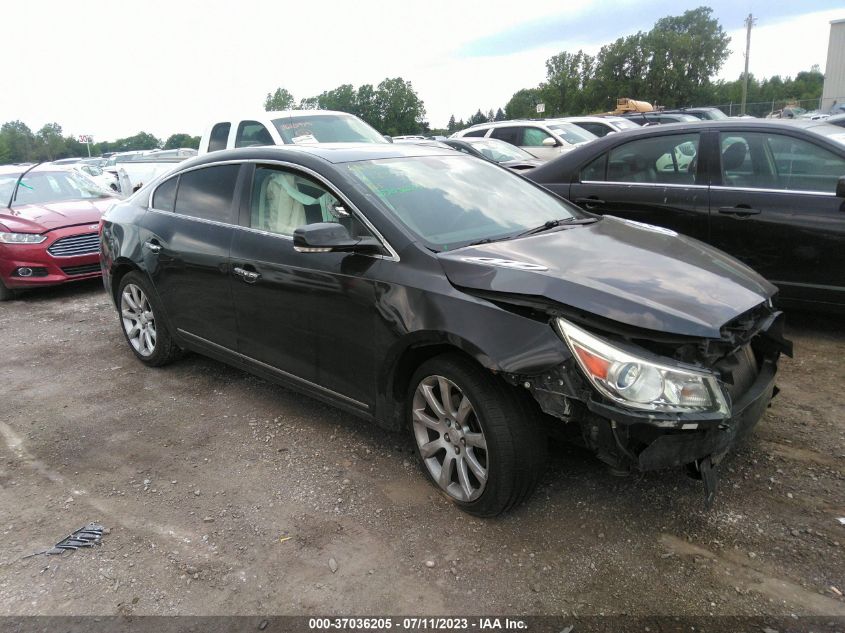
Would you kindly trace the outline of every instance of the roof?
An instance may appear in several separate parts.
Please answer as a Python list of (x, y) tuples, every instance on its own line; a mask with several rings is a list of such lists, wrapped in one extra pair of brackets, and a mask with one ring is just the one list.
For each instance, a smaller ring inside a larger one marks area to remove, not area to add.
[[(0, 175), (18, 175), (28, 170), (32, 167), (32, 163), (18, 163), (20, 164), (0, 165)], [(69, 171), (68, 166), (52, 164), (53, 163), (42, 163), (30, 171), (30, 173), (39, 172), (53, 172), (58, 171), (65, 172)]]
[(288, 144), (215, 151), (185, 162), (183, 165), (197, 165), (225, 160), (292, 160), (298, 155), (313, 156), (334, 164), (371, 160), (375, 160), (416, 156), (455, 156), (455, 150), (413, 143), (335, 143), (320, 143), (318, 144), (298, 145)]
[[(225, 118), (215, 119), (215, 121), (225, 121), (254, 120), (259, 121), (270, 120), (280, 118), (295, 118), (309, 116), (325, 116), (329, 115), (342, 116), (350, 116), (354, 117), (355, 115), (345, 112), (329, 110), (320, 110), (316, 109), (310, 110), (298, 110), (264, 111), (257, 113), (240, 113), (227, 119)], [(251, 114), (255, 114), (255, 116), (250, 116)]]

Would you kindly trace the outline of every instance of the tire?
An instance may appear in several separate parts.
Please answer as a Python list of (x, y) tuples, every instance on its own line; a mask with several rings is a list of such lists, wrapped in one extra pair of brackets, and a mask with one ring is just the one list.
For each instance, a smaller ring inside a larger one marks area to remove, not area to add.
[(2, 280), (0, 280), (0, 302), (11, 300), (15, 296), (15, 292), (7, 287), (3, 284)]
[(179, 356), (181, 349), (174, 343), (163, 319), (158, 317), (163, 313), (161, 307), (146, 278), (137, 271), (131, 271), (121, 279), (117, 293), (118, 316), (122, 331), (130, 348), (139, 360), (149, 366), (162, 366), (172, 362)]
[(407, 418), (423, 471), (439, 491), (464, 511), (479, 517), (492, 517), (508, 511), (528, 498), (536, 487), (544, 467), (547, 443), (536, 409), (521, 393), (471, 360), (458, 354), (447, 354), (429, 360), (421, 365), (412, 378), (407, 401)]

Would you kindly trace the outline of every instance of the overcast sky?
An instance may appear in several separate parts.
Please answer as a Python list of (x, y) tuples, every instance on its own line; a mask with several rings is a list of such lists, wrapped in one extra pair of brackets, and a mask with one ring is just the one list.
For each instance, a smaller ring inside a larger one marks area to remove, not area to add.
[[(35, 131), (45, 123), (56, 121), (70, 134), (92, 133), (96, 140), (111, 140), (145, 130), (163, 138), (175, 132), (201, 133), (206, 124), (222, 114), (260, 111), (266, 93), (282, 85), (300, 99), (346, 83), (358, 85), (398, 76), (411, 81), (425, 104), (431, 127), (444, 127), (450, 115), (465, 119), (477, 110), (503, 107), (515, 90), (537, 85), (545, 76), (544, 60), (563, 50), (597, 52), (601, 45), (618, 37), (650, 28), (658, 18), (703, 4), (673, 0), (533, 0), (524, 3), (498, 0), (354, 0), (315, 0), (287, 2), (276, 0), (120, 0), (114, 3), (101, 0), (4, 2), (0, 54), (4, 60), (4, 87), (0, 95), (0, 122), (21, 119)], [(758, 77), (795, 74), (817, 63), (824, 72), (831, 19), (845, 18), (842, 0), (765, 1), (761, 0), (714, 0), (708, 4), (732, 38), (732, 53), (720, 76), (734, 80), (742, 72), (744, 47), (743, 18), (750, 12), (759, 17), (752, 36), (751, 71)]]

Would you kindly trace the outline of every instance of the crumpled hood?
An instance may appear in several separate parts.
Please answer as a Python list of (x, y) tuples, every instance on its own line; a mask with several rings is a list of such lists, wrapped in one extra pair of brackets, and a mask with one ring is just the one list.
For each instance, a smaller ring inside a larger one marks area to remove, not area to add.
[(774, 296), (776, 288), (749, 268), (723, 252), (672, 231), (608, 216), (592, 224), (571, 226), (518, 239), (462, 248), (437, 255), (452, 285), (464, 288), (546, 299), (618, 322), (651, 330), (697, 337), (720, 338), (720, 326)]
[(63, 227), (89, 223), (98, 224), (103, 213), (114, 204), (120, 200), (116, 198), (109, 197), (87, 200), (79, 200), (51, 203), (40, 205), (30, 205), (16, 206), (11, 209), (5, 208), (0, 209), (0, 225), (12, 232), (41, 233)]

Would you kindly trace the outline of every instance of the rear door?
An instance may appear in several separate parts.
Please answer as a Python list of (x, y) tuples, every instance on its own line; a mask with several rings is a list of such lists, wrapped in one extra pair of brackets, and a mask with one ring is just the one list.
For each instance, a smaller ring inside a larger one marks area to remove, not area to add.
[(240, 165), (226, 164), (190, 170), (167, 180), (157, 187), (152, 198), (152, 207), (142, 221), (142, 245), (145, 261), (172, 325), (183, 333), (231, 349), (236, 347), (236, 327), (228, 273), (229, 255), (236, 217), (233, 205)]
[(835, 152), (806, 138), (781, 132), (725, 131), (719, 135), (719, 169), (713, 176), (710, 198), (712, 243), (746, 263), (778, 286), (784, 299), (845, 304), (845, 200), (835, 197), (836, 180), (845, 174), (845, 152)]
[[(709, 238), (707, 185), (702, 171), (699, 167), (698, 153), (701, 141), (699, 133), (686, 132), (641, 138), (617, 145), (583, 167), (576, 181), (571, 183), (568, 198), (585, 209), (595, 213), (608, 214), (667, 228), (705, 241)], [(562, 191), (555, 191), (563, 196), (568, 194)], [(545, 185), (557, 190), (555, 185)]]

